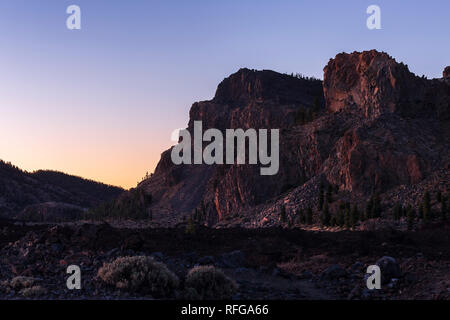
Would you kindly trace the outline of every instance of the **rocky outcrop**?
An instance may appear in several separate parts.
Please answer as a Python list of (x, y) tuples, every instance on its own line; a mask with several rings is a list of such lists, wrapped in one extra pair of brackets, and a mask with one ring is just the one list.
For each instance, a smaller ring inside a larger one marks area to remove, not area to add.
[(414, 117), (424, 117), (437, 112), (448, 111), (449, 88), (440, 82), (427, 80), (423, 77), (419, 78), (409, 71), (407, 65), (397, 62), (387, 54), (373, 50), (362, 52), (355, 52), (351, 54), (341, 53), (331, 60), (324, 69), (324, 93), (328, 110), (333, 113), (342, 110), (357, 112), (367, 118), (372, 118), (388, 113), (397, 113), (403, 116)]
[(443, 74), (443, 78), (450, 78), (450, 66), (448, 66), (444, 69)]
[[(322, 86), (319, 80), (305, 79), (269, 71), (255, 71), (247, 69), (242, 69), (226, 79), (219, 85), (215, 96), (212, 100), (194, 103), (190, 111), (190, 118), (187, 130), (193, 132), (193, 121), (202, 120), (203, 129), (214, 128), (224, 130), (228, 128), (255, 128), (282, 129), (280, 140), (282, 144), (280, 172), (275, 176), (260, 176), (259, 166), (245, 165), (220, 165), (216, 166), (200, 165), (173, 165), (170, 156), (171, 149), (163, 153), (152, 177), (138, 186), (152, 194), (153, 210), (170, 214), (191, 214), (195, 209), (205, 213), (212, 224), (233, 212), (259, 204), (306, 180), (305, 170), (298, 166), (292, 145), (284, 142), (285, 137), (294, 143), (295, 137), (289, 136), (287, 129), (292, 127), (295, 121), (295, 115), (299, 107), (312, 108), (315, 102), (319, 105), (323, 105)], [(318, 166), (312, 162), (307, 164), (317, 170)], [(301, 152), (310, 153), (315, 151), (306, 149)]]
[[(194, 103), (190, 111), (188, 130), (192, 132), (194, 121), (203, 121), (203, 129), (252, 128), (280, 128), (280, 170), (275, 176), (261, 176), (257, 165), (174, 165), (170, 158), (170, 150), (164, 152), (153, 176), (138, 186), (153, 196), (153, 207), (160, 221), (173, 221), (184, 215), (200, 212), (210, 225), (231, 217), (252, 221), (255, 225), (272, 221), (261, 214), (275, 214), (288, 198), (290, 212), (317, 204), (318, 184), (332, 184), (351, 199), (365, 199), (376, 193), (382, 194), (400, 185), (414, 186), (440, 168), (445, 167), (449, 152), (448, 120), (450, 112), (450, 86), (441, 79), (429, 80), (415, 76), (406, 66), (387, 55), (373, 50), (338, 55), (325, 66), (323, 86), (320, 81), (289, 76), (269, 71), (240, 70), (219, 84), (215, 97), (209, 101)], [(307, 109), (313, 108), (316, 99), (319, 109), (315, 113), (313, 121), (297, 123), (296, 113), (300, 105)]]

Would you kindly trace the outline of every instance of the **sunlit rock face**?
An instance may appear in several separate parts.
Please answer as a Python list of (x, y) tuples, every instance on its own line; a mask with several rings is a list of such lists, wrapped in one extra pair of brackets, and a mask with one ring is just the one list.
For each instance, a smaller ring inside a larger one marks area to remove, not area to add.
[(388, 113), (397, 113), (403, 116), (414, 117), (421, 117), (430, 115), (448, 107), (448, 88), (439, 81), (426, 79), (415, 75), (408, 70), (408, 66), (402, 63), (398, 63), (387, 54), (373, 50), (371, 51), (338, 54), (324, 69), (324, 92), (327, 108), (331, 112), (336, 112), (342, 110), (357, 112), (367, 118), (373, 118)]

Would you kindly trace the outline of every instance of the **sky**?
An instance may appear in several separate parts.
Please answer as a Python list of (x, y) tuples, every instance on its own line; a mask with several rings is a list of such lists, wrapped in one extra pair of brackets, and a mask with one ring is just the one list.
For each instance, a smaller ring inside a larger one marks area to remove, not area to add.
[[(199, 0), (184, 1), (104, 0), (0, 0), (0, 159), (11, 162), (25, 170), (52, 169), (127, 188), (134, 187), (147, 172), (153, 172), (162, 152), (175, 143), (170, 138), (174, 129), (187, 127), (190, 106), (196, 101), (211, 99), (219, 82), (242, 67), (254, 69), (269, 69), (285, 73), (295, 72), (323, 79), (323, 68), (337, 53), (375, 49), (387, 52), (397, 60), (406, 63), (412, 72), (432, 78), (440, 77), (445, 66), (450, 65), (450, 18), (450, 0), (411, 1), (374, 1), (355, 0), (337, 1), (229, 0), (225, 1)], [(369, 30), (366, 26), (367, 6), (377, 4), (381, 10), (381, 30)], [(66, 26), (68, 5), (78, 5), (81, 9), (81, 30), (69, 30)]]

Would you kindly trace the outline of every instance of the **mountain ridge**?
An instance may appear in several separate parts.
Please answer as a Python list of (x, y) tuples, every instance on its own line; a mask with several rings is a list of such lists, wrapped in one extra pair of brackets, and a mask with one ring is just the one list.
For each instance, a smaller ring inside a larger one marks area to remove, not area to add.
[(56, 171), (46, 170), (39, 170), (31, 173), (20, 169), (10, 163), (0, 160), (0, 215), (8, 217), (16, 217), (24, 210), (28, 209), (28, 213), (31, 217), (34, 212), (33, 208), (39, 207), (41, 211), (47, 207), (43, 204), (49, 204), (50, 207), (54, 208), (56, 203), (60, 209), (69, 206), (77, 207), (79, 211), (95, 206), (103, 202), (108, 201), (120, 195), (124, 190), (121, 188), (108, 185), (94, 181)]
[[(448, 160), (449, 138), (450, 87), (446, 78), (429, 80), (418, 77), (409, 71), (406, 65), (397, 62), (385, 52), (369, 51), (338, 54), (324, 69), (324, 81), (300, 79), (271, 71), (240, 70), (220, 83), (213, 100), (194, 103), (189, 113), (190, 117), (187, 130), (192, 131), (193, 121), (202, 121), (204, 129), (215, 128), (222, 130), (229, 128), (280, 128), (280, 171), (275, 177), (261, 177), (255, 166), (245, 165), (173, 165), (170, 160), (170, 149), (163, 153), (153, 176), (137, 185), (152, 196), (153, 200), (151, 207), (162, 222), (173, 223), (184, 217), (201, 212), (202, 221), (209, 225), (216, 225), (221, 221), (234, 218), (247, 226), (260, 226), (264, 218), (274, 225), (279, 223), (279, 213), (282, 206), (276, 199), (290, 190), (311, 189), (300, 192), (293, 202), (287, 203), (288, 215), (293, 216), (297, 210), (317, 206), (319, 185), (332, 185), (338, 189), (338, 197), (361, 205), (376, 193), (383, 194), (401, 185), (412, 188), (441, 168), (445, 168)], [(261, 208), (267, 202), (272, 203), (266, 217), (261, 215)], [(319, 107), (312, 113), (315, 103)], [(393, 203), (386, 203), (388, 209)]]

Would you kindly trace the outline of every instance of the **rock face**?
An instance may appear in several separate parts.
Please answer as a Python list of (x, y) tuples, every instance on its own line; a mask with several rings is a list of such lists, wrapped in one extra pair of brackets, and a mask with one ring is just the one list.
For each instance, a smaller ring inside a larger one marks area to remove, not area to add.
[(450, 66), (448, 66), (444, 69), (443, 74), (443, 78), (449, 78), (450, 76)]
[[(287, 164), (281, 164), (279, 173), (274, 176), (261, 176), (259, 166), (245, 165), (219, 165), (215, 166), (201, 165), (173, 165), (170, 156), (171, 149), (164, 152), (153, 176), (138, 186), (152, 194), (154, 212), (191, 214), (195, 208), (207, 215), (211, 224), (234, 211), (259, 204), (306, 179), (304, 170), (296, 164), (297, 160), (291, 153), (295, 152), (290, 144), (283, 144), (280, 162)], [(202, 120), (203, 129), (214, 128), (224, 130), (228, 128), (241, 128), (245, 130), (249, 128), (287, 128), (292, 127), (297, 110), (301, 106), (312, 109), (316, 100), (319, 107), (323, 104), (322, 86), (320, 80), (309, 80), (269, 71), (255, 71), (247, 69), (242, 69), (219, 84), (216, 94), (212, 100), (194, 103), (190, 111), (188, 130), (192, 133), (194, 121)]]
[(417, 117), (426, 115), (448, 107), (448, 90), (437, 81), (431, 81), (416, 76), (409, 71), (407, 66), (402, 63), (398, 63), (386, 53), (381, 53), (374, 50), (360, 53), (356, 52), (349, 54), (343, 53), (336, 56), (324, 69), (324, 92), (328, 111), (335, 112), (345, 109), (355, 111), (367, 118), (372, 118), (388, 113), (397, 113), (404, 116)]
[[(445, 81), (420, 78), (409, 72), (407, 66), (397, 62), (385, 53), (369, 51), (339, 54), (324, 68), (324, 81), (299, 78), (267, 71), (240, 70), (219, 84), (215, 97), (210, 101), (194, 103), (190, 111), (188, 130), (192, 132), (194, 120), (203, 121), (203, 129), (252, 128), (280, 128), (280, 170), (276, 176), (263, 176), (259, 175), (259, 165), (174, 165), (170, 158), (170, 150), (164, 152), (153, 176), (138, 186), (152, 195), (153, 201), (152, 207), (162, 221), (193, 213), (196, 209), (210, 225), (231, 217), (243, 217), (253, 225), (280, 222), (263, 215), (277, 212), (286, 202), (289, 210), (314, 206), (317, 202), (319, 184), (332, 184), (353, 199), (365, 199), (377, 192), (382, 194), (400, 185), (412, 187), (449, 163), (449, 141), (450, 87)], [(299, 123), (296, 116), (301, 105), (306, 110), (314, 110), (312, 120)]]

